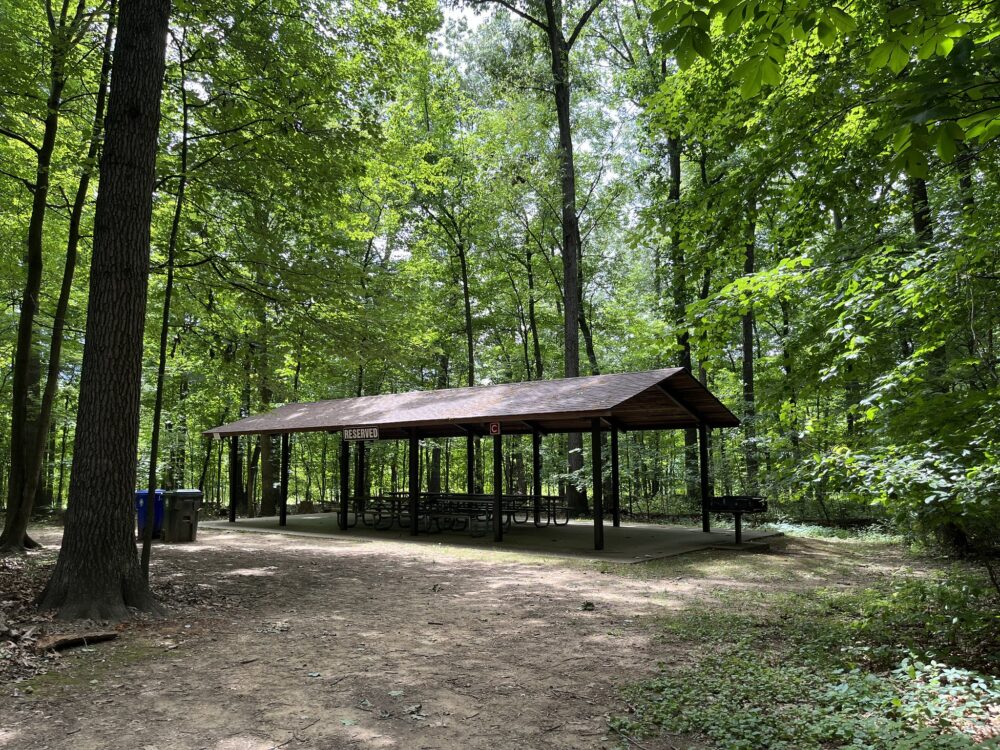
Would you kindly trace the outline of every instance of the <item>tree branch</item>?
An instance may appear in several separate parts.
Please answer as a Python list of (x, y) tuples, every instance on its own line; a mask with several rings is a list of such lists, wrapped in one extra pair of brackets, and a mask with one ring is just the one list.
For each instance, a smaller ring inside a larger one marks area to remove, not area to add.
[(0, 125), (0, 135), (2, 135), (22, 143), (30, 148), (37, 154), (40, 150), (40, 148), (30, 141), (27, 137), (23, 136), (16, 132), (8, 129)]
[(595, 0), (579, 18), (567, 43), (567, 51), (571, 49), (579, 35), (588, 22), (590, 17), (598, 8), (602, 4), (603, 0)]
[(472, 4), (476, 6), (484, 5), (489, 2), (497, 4), (506, 8), (522, 18), (537, 26), (548, 34), (549, 29), (547, 24), (534, 17), (527, 13), (522, 11), (512, 4), (504, 0), (478, 0)]

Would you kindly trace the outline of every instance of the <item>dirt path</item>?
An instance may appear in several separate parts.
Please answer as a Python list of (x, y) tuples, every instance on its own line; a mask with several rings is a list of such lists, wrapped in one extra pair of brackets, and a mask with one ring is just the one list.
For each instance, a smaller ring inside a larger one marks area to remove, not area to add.
[[(0, 696), (0, 748), (263, 750), (267, 748), (592, 748), (617, 746), (619, 739), (607, 736), (607, 713), (622, 710), (616, 689), (654, 674), (658, 661), (686, 658), (656, 639), (651, 615), (705, 599), (713, 586), (754, 585), (754, 578), (688, 575), (636, 580), (567, 561), (523, 562), (489, 553), (248, 534), (206, 533), (197, 544), (157, 547), (155, 575), (163, 594), (179, 603), (168, 619), (131, 626), (118, 641), (68, 653), (57, 668)], [(764, 577), (791, 587), (803, 584), (791, 566), (787, 576)], [(723, 563), (753, 569), (752, 555)], [(805, 565), (816, 550), (802, 549)]]

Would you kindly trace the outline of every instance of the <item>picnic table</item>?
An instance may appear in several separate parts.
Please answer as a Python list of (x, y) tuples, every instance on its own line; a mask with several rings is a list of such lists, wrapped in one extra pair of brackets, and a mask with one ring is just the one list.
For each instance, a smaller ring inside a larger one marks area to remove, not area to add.
[[(418, 529), (425, 531), (469, 531), (476, 535), (482, 535), (492, 528), (494, 495), (482, 493), (421, 492), (418, 501)], [(566, 525), (570, 518), (570, 510), (564, 499), (557, 495), (538, 495), (538, 519), (535, 518), (536, 495), (506, 494), (501, 496), (501, 511), (504, 527), (533, 523), (537, 526)], [(365, 526), (385, 530), (393, 527), (410, 528), (413, 521), (410, 516), (408, 492), (397, 492), (363, 498), (358, 517)]]

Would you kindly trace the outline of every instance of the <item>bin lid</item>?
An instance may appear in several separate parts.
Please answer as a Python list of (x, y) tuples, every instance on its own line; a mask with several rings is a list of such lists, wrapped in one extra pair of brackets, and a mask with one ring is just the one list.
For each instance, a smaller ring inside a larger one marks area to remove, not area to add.
[[(147, 497), (148, 493), (147, 489), (135, 490), (135, 496), (138, 498), (143, 498)], [(156, 495), (162, 496), (166, 491), (161, 488), (159, 488), (154, 491)]]
[(194, 497), (201, 498), (203, 495), (203, 491), (196, 489), (176, 489), (165, 492), (166, 496), (179, 497)]

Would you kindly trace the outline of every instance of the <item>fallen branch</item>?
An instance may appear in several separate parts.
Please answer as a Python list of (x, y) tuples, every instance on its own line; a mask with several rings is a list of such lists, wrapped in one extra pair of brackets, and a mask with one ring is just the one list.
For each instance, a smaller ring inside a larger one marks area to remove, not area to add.
[(40, 654), (49, 651), (57, 651), (78, 646), (84, 646), (94, 643), (112, 640), (118, 637), (118, 633), (114, 631), (101, 631), (92, 633), (54, 635), (39, 639), (33, 645), (33, 649)]

